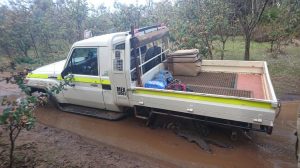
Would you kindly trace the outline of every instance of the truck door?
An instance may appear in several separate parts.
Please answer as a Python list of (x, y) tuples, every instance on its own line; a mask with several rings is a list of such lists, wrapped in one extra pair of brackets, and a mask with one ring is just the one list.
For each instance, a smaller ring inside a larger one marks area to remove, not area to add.
[(66, 99), (68, 103), (78, 105), (90, 107), (97, 108), (105, 109), (105, 104), (104, 102), (102, 88), (100, 76), (99, 47), (81, 47), (79, 48), (74, 48), (70, 57), (67, 63), (67, 68), (69, 69), (69, 73), (74, 75), (73, 86), (67, 86), (66, 90), (63, 91), (63, 95), (65, 99)]
[(119, 105), (127, 106), (129, 103), (127, 92), (128, 87), (127, 85), (126, 72), (125, 61), (126, 63), (125, 56), (125, 51), (126, 53), (125, 47), (125, 43), (115, 44), (112, 52), (112, 72), (110, 77), (112, 82), (112, 88), (115, 93), (114, 95), (115, 97), (115, 102)]

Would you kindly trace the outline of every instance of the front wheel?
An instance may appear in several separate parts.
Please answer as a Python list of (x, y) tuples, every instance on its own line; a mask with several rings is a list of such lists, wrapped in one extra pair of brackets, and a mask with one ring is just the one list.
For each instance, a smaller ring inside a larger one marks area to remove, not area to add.
[(49, 98), (49, 102), (55, 106), (55, 107), (61, 111), (63, 111), (63, 107), (61, 105), (54, 96), (50, 96)]

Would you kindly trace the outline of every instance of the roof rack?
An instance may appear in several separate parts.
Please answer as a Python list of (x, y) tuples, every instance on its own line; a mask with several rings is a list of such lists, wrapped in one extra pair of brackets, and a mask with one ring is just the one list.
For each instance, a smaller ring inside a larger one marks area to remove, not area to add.
[(169, 34), (169, 29), (165, 26), (163, 24), (159, 24), (159, 25), (150, 26), (137, 29), (131, 28), (131, 32), (130, 33), (132, 36), (131, 42), (131, 46), (135, 46), (133, 44), (134, 42), (136, 47), (141, 46), (146, 44), (157, 40)]
[(131, 35), (138, 36), (144, 35), (151, 32), (156, 31), (167, 28), (163, 23), (161, 24), (160, 24), (149, 26), (144, 27), (136, 29), (134, 29), (134, 32), (133, 35), (131, 31), (130, 33)]

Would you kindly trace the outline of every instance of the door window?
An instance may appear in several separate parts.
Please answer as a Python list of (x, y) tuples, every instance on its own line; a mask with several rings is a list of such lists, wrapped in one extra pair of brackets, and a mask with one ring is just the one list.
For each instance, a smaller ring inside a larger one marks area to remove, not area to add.
[(90, 75), (98, 76), (98, 65), (97, 52), (97, 48), (75, 48), (73, 51), (70, 59), (68, 65), (69, 72), (73, 74)]

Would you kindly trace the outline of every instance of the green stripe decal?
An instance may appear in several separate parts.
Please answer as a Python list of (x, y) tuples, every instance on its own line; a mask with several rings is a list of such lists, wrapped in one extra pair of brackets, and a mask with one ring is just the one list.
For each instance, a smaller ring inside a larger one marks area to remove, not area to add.
[(101, 79), (92, 78), (84, 77), (74, 77), (73, 80), (75, 82), (90, 83), (101, 84)]
[(106, 79), (101, 79), (101, 84), (107, 85), (111, 85), (111, 84), (110, 80)]
[(58, 75), (57, 78), (57, 80), (63, 80), (62, 76), (60, 75)]
[(235, 105), (248, 106), (260, 108), (272, 109), (272, 107), (271, 103), (263, 102), (250, 101), (246, 100), (231, 98), (213, 97), (209, 96), (197, 95), (182, 93), (171, 92), (167, 92), (151, 90), (136, 89), (135, 91), (134, 89), (134, 93), (138, 94), (142, 94), (167, 97), (177, 98), (194, 100), (211, 102), (215, 103), (219, 103)]
[[(101, 84), (110, 85), (111, 83), (109, 79), (105, 79), (84, 77), (74, 77), (73, 80), (75, 82), (90, 83)], [(29, 73), (27, 76), (27, 78), (33, 78), (48, 79), (49, 75), (45, 74), (35, 74)], [(57, 78), (57, 80), (62, 80), (62, 79), (61, 75), (58, 75)]]
[(27, 76), (27, 78), (36, 78), (47, 79), (48, 77), (48, 75), (46, 74), (35, 74), (29, 73)]

